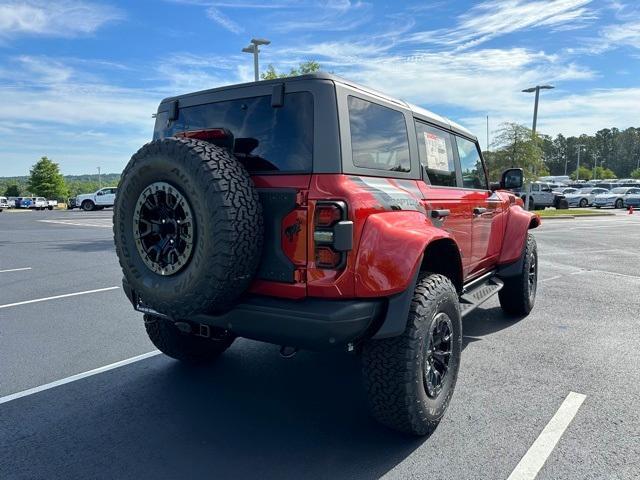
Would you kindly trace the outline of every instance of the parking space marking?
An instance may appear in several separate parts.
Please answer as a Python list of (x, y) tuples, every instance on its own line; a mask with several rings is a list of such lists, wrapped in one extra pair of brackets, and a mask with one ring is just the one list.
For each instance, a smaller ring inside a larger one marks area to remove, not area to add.
[(21, 268), (19, 268), (0, 270), (0, 273), (4, 273), (15, 272), (31, 270), (33, 268), (31, 267), (25, 267)]
[(537, 475), (565, 431), (575, 416), (578, 410), (586, 398), (586, 395), (574, 392), (570, 392), (561, 405), (556, 413), (545, 427), (533, 444), (525, 454), (508, 478), (508, 480), (533, 480)]
[(102, 292), (114, 290), (121, 288), (118, 286), (113, 286), (104, 288), (72, 293), (59, 295), (48, 297), (19, 302), (12, 303), (3, 305), (0, 305), (0, 309), (14, 307), (29, 304), (42, 302), (52, 300), (65, 298), (83, 295)]
[(94, 369), (33, 388), (5, 396), (0, 398), (0, 404), (6, 403), (16, 399), (28, 396), (82, 379), (140, 361), (161, 354), (157, 349), (137, 356)]
[(74, 226), (98, 227), (101, 228), (112, 228), (112, 221), (110, 217), (108, 223), (91, 223), (83, 222), (72, 220), (38, 220), (39, 222), (55, 224)]

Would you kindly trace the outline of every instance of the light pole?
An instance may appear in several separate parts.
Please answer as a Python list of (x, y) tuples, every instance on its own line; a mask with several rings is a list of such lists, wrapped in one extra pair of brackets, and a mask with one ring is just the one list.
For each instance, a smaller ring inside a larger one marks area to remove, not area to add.
[(534, 114), (533, 119), (533, 124), (532, 129), (534, 139), (535, 137), (537, 124), (537, 120), (539, 99), (540, 90), (545, 89), (551, 89), (556, 88), (550, 85), (537, 85), (537, 86), (529, 88), (522, 90), (522, 92), (527, 93), (531, 93), (535, 92)]
[(254, 60), (254, 77), (256, 82), (259, 81), (259, 63), (258, 56), (260, 51), (259, 46), (262, 45), (269, 45), (271, 42), (265, 39), (259, 39), (253, 38), (249, 46), (242, 49), (242, 52), (247, 53), (252, 53)]
[(102, 188), (101, 183), (101, 168), (99, 165), (97, 168), (98, 173), (99, 189), (101, 189)]
[(579, 175), (580, 161), (580, 156), (582, 148), (586, 146), (583, 144), (578, 144), (576, 146), (578, 150), (577, 168), (576, 171), (576, 183), (579, 179)]

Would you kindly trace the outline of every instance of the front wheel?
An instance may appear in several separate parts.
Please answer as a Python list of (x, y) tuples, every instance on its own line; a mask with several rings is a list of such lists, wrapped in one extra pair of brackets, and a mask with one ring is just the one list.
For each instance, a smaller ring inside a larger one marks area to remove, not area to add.
[(442, 419), (452, 397), (456, 382), (460, 363), (462, 346), (462, 325), (457, 293), (451, 281), (443, 275), (426, 273), (419, 278), (414, 294), (405, 331), (398, 337), (369, 341), (364, 345), (362, 358), (364, 383), (367, 391), (370, 410), (373, 417), (384, 425), (402, 432), (417, 435), (430, 435)]
[(619, 209), (623, 208), (623, 200), (621, 199), (617, 199), (615, 203), (615, 204), (614, 208)]
[(534, 306), (537, 288), (538, 268), (537, 246), (534, 236), (529, 233), (527, 236), (522, 269), (516, 276), (510, 277), (504, 279), (504, 286), (499, 292), (499, 298), (500, 304), (504, 312), (510, 315), (517, 316), (521, 316), (528, 315)]
[(211, 363), (233, 343), (235, 337), (221, 333), (214, 333), (208, 328), (209, 335), (207, 337), (181, 331), (174, 322), (163, 318), (145, 314), (144, 319), (146, 331), (153, 344), (163, 353), (173, 358), (189, 364), (202, 364)]
[(580, 200), (579, 205), (582, 209), (583, 208), (587, 207), (588, 204), (588, 200), (585, 198), (584, 198)]

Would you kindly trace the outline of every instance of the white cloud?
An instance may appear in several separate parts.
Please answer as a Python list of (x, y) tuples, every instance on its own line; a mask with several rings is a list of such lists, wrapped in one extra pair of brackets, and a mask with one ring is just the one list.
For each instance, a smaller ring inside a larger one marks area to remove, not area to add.
[(500, 36), (522, 30), (537, 28), (542, 26), (559, 28), (564, 25), (570, 25), (574, 27), (594, 18), (595, 14), (585, 7), (593, 0), (555, 0), (547, 1), (539, 0), (535, 1), (515, 0), (487, 0), (475, 6), (460, 16), (456, 27), (419, 32), (409, 36), (408, 41), (466, 48), (474, 47)]
[(601, 33), (601, 40), (605, 46), (609, 48), (623, 46), (629, 46), (640, 49), (640, 20), (636, 20), (623, 23), (610, 25), (604, 28)]
[(17, 35), (34, 35), (68, 37), (92, 33), (106, 23), (123, 19), (124, 15), (119, 9), (107, 5), (77, 0), (59, 0), (53, 1), (31, 0), (24, 0), (20, 1), (0, 1), (0, 38), (5, 38)]
[(206, 9), (206, 13), (207, 17), (215, 22), (221, 26), (225, 29), (235, 34), (238, 34), (244, 32), (244, 28), (232, 20), (227, 16), (221, 12), (218, 8), (211, 6)]

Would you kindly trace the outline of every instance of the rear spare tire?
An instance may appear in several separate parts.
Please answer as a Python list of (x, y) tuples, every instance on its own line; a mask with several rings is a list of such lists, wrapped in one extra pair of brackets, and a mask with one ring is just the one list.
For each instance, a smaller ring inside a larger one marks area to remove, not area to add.
[(114, 237), (119, 261), (128, 284), (146, 306), (175, 318), (186, 318), (197, 313), (223, 311), (231, 306), (251, 283), (260, 259), (263, 235), (262, 211), (257, 192), (247, 171), (229, 151), (209, 143), (192, 139), (167, 138), (149, 143), (134, 154), (123, 173), (114, 207)]

